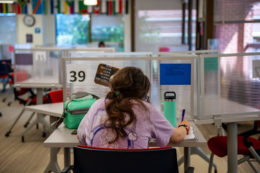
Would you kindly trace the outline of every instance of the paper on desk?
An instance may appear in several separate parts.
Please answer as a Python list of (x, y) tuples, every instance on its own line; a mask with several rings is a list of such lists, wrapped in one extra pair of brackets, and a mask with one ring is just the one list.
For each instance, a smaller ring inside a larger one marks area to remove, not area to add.
[(195, 137), (193, 127), (190, 127), (189, 134), (185, 136), (184, 140), (195, 139)]

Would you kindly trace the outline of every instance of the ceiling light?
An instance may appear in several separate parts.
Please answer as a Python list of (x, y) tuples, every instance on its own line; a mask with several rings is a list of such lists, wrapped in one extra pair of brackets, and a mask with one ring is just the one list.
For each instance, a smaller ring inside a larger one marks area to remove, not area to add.
[(0, 3), (7, 3), (11, 4), (14, 3), (14, 0), (0, 0)]
[(97, 0), (84, 0), (84, 4), (87, 5), (93, 6), (97, 5)]

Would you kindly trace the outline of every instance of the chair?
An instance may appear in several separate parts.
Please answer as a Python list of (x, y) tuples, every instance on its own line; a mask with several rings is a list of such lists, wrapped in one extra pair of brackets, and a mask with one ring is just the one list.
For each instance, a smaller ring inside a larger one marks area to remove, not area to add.
[(56, 103), (63, 102), (63, 90), (53, 90), (55, 91), (50, 91), (48, 94), (49, 102), (52, 103)]
[[(141, 173), (145, 172), (154, 173), (178, 173), (177, 157), (176, 153), (176, 149), (169, 147), (158, 148), (142, 149), (117, 149), (97, 148), (80, 145), (74, 148), (74, 166), (73, 168), (75, 173), (87, 172), (96, 173), (123, 173)], [(189, 168), (187, 172), (193, 172), (195, 168)]]
[[(50, 91), (48, 94), (49, 102), (52, 103), (58, 103), (63, 102), (63, 90), (61, 89), (62, 90), (58, 90)], [(52, 127), (55, 128), (56, 128), (56, 124), (59, 120), (59, 118), (54, 117), (50, 117), (50, 122)], [(53, 126), (52, 123), (55, 123)]]
[[(257, 161), (260, 165), (260, 156), (259, 158), (260, 152), (260, 140), (252, 137), (249, 137), (256, 134), (260, 134), (260, 130), (257, 129), (260, 128), (260, 121), (256, 121), (255, 120), (253, 129), (250, 130), (240, 134), (238, 137), (238, 153), (239, 155), (243, 155), (244, 157), (238, 160), (238, 164), (240, 164), (246, 161), (247, 161), (252, 168), (256, 173), (260, 172), (255, 166), (252, 162), (253, 161)], [(217, 136), (209, 139), (208, 144), (208, 146), (212, 153), (211, 157), (211, 161), (209, 165), (209, 172), (211, 172), (212, 167), (212, 163), (214, 154), (218, 156), (219, 157), (223, 157), (227, 155), (227, 136)]]
[[(14, 96), (15, 100), (18, 100), (20, 104), (23, 104), (24, 106), (31, 105), (36, 105), (36, 96), (30, 88), (22, 88), (18, 89), (14, 88), (13, 90), (14, 92)], [(29, 77), (28, 73), (24, 71), (18, 71), (16, 75), (16, 81), (23, 81), (28, 79)], [(6, 133), (5, 136), (8, 137), (11, 133), (11, 132), (14, 127), (25, 111), (25, 109), (24, 107), (17, 117), (14, 122)], [(24, 125), (25, 129), (28, 126), (35, 113), (32, 113), (25, 124)], [(49, 103), (49, 100), (47, 96), (43, 96), (43, 103)], [(22, 97), (29, 92), (30, 96), (25, 99)], [(12, 78), (12, 82), (13, 84), (14, 75), (13, 73), (11, 74)], [(10, 101), (7, 105), (11, 105)], [(36, 124), (37, 129), (38, 128), (38, 124)], [(22, 136), (22, 141), (24, 141), (23, 137)], [(44, 134), (43, 132), (43, 136), (45, 136)]]
[(4, 81), (3, 82), (3, 88), (2, 92), (4, 92), (6, 88), (6, 86), (9, 80), (9, 76), (8, 76), (10, 72), (12, 72), (11, 64), (11, 60), (0, 60), (0, 80)]

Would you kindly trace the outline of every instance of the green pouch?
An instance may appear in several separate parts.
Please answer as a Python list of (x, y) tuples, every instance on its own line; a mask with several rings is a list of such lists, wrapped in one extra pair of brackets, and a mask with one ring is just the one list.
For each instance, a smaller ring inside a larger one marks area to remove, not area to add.
[(64, 122), (65, 126), (70, 129), (77, 129), (81, 121), (92, 105), (97, 99), (97, 97), (95, 96), (89, 95), (87, 96), (73, 99), (65, 102), (64, 105), (64, 117), (65, 115)]

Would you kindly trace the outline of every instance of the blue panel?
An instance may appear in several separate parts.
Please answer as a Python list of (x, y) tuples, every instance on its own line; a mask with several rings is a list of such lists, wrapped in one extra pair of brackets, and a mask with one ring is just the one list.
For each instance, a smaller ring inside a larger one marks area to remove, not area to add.
[(160, 64), (160, 85), (190, 85), (191, 83), (191, 64)]

